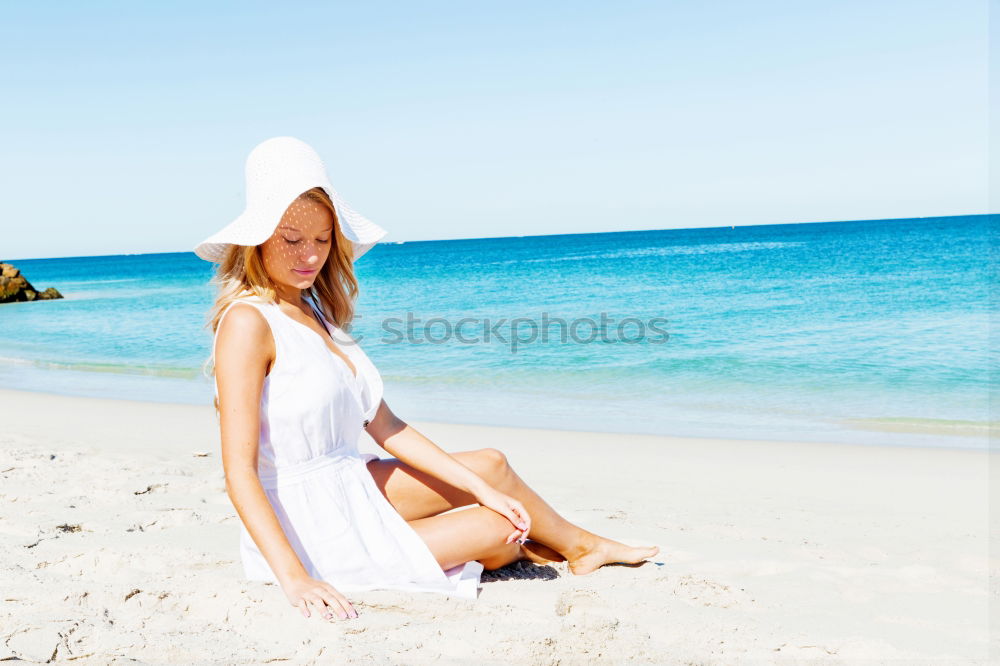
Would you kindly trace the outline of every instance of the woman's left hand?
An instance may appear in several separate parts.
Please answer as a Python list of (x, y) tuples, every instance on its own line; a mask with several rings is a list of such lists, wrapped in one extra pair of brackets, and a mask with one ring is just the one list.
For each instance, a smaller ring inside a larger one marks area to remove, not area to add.
[(505, 543), (510, 543), (515, 540), (522, 544), (526, 538), (531, 526), (530, 517), (522, 504), (517, 500), (491, 487), (487, 487), (474, 494), (478, 503), (493, 510), (507, 518), (511, 523), (517, 529), (509, 535)]

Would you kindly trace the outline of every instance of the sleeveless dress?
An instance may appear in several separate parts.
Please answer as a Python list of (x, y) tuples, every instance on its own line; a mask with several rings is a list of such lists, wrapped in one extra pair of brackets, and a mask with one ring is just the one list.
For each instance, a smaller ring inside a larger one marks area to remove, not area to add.
[[(377, 589), (435, 592), (475, 600), (483, 567), (477, 560), (443, 571), (426, 544), (380, 492), (366, 464), (379, 456), (370, 453), (360, 454), (357, 445), (364, 427), (375, 415), (384, 390), (379, 372), (355, 340), (329, 320), (309, 301), (317, 319), (322, 320), (334, 342), (357, 369), (357, 377), (315, 331), (281, 311), (278, 306), (249, 293), (227, 306), (223, 318), (236, 303), (248, 303), (260, 311), (270, 326), (277, 354), (269, 374), (265, 377), (261, 397), (257, 476), (290, 544), (310, 576), (325, 581), (343, 593)], [(244, 571), (248, 580), (279, 582), (241, 520), (240, 551)]]

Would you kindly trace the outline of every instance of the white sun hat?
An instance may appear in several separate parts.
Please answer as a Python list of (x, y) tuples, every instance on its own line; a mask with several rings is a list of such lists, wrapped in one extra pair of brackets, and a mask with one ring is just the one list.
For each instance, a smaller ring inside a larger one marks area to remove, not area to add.
[(324, 164), (314, 149), (295, 137), (283, 136), (268, 139), (257, 145), (248, 155), (245, 168), (246, 188), (246, 206), (242, 214), (226, 226), (196, 246), (193, 251), (201, 258), (211, 262), (220, 262), (229, 245), (255, 246), (264, 242), (272, 235), (288, 206), (301, 194), (314, 187), (323, 187), (334, 205), (343, 235), (352, 243), (354, 261), (375, 245), (387, 232), (350, 208), (331, 186)]

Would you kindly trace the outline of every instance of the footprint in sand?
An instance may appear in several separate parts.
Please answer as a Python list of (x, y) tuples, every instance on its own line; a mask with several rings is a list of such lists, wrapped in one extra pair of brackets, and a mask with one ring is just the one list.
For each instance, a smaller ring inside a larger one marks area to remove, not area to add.
[(692, 575), (683, 575), (676, 579), (672, 590), (672, 594), (694, 605), (724, 608), (738, 607), (754, 601), (744, 589), (734, 585), (729, 585), (716, 581)]
[(558, 598), (554, 609), (557, 616), (561, 618), (559, 633), (550, 639), (549, 649), (551, 654), (567, 653), (582, 654), (591, 659), (600, 660), (609, 657), (604, 652), (608, 644), (612, 642), (622, 630), (629, 634), (634, 633), (635, 627), (623, 622), (596, 592), (585, 590), (564, 591)]
[(597, 605), (597, 594), (586, 590), (573, 590), (561, 593), (555, 605), (555, 615), (563, 617), (570, 613), (575, 609), (585, 611), (594, 609)]

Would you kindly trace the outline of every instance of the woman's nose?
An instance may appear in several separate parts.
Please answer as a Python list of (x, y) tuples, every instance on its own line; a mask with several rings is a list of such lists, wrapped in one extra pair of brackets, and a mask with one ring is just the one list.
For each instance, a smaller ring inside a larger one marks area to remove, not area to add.
[(308, 243), (299, 257), (302, 258), (308, 263), (314, 263), (318, 261), (320, 256), (320, 251), (318, 247)]

